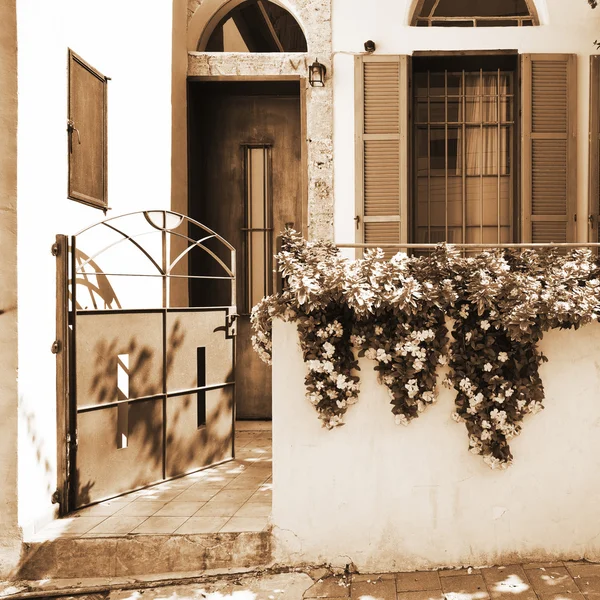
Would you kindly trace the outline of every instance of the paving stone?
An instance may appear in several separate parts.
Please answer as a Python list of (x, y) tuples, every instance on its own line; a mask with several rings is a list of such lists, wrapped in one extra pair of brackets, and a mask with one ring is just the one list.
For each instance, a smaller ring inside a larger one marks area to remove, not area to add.
[(229, 520), (228, 517), (190, 517), (174, 532), (177, 534), (191, 534), (214, 533), (218, 532), (225, 524)]
[(442, 589), (448, 599), (452, 598), (457, 599), (467, 596), (477, 600), (483, 600), (490, 597), (487, 590), (483, 577), (479, 574), (473, 575), (460, 575), (444, 577), (440, 579)]
[(337, 577), (328, 577), (328, 578), (315, 582), (305, 593), (303, 598), (326, 598), (330, 599), (343, 597), (348, 598), (350, 589), (345, 578)]
[(488, 590), (493, 600), (499, 600), (507, 595), (518, 596), (520, 600), (536, 600), (536, 595), (531, 585), (523, 568), (517, 564), (504, 567), (497, 567), (482, 569), (482, 575), (487, 585)]
[(539, 595), (540, 600), (586, 600), (586, 596), (578, 592), (576, 593), (565, 593), (543, 594)]
[(367, 597), (371, 600), (396, 600), (396, 590), (395, 581), (390, 579), (383, 579), (369, 583), (365, 581), (361, 582), (352, 583), (351, 588), (351, 600), (359, 600), (362, 598)]
[(396, 573), (396, 587), (398, 592), (420, 591), (439, 590), (441, 589), (441, 584), (437, 572), (433, 571), (434, 572), (423, 572), (401, 573)]
[(390, 580), (395, 580), (397, 573), (379, 573), (363, 574), (357, 573), (352, 575), (352, 583), (365, 581), (370, 582), (389, 579)]
[(555, 568), (564, 566), (563, 561), (539, 561), (537, 562), (533, 562), (525, 563), (521, 565), (525, 570), (540, 568)]
[(176, 529), (180, 527), (188, 518), (184, 516), (154, 516), (147, 519), (131, 532), (134, 534), (169, 534), (174, 533)]
[(430, 590), (428, 591), (415, 591), (407, 592), (399, 591), (397, 594), (397, 600), (445, 600), (445, 596), (441, 590)]
[(573, 577), (577, 576), (582, 577), (600, 577), (600, 564), (584, 563), (565, 563), (565, 566), (569, 572)]
[(166, 504), (166, 502), (150, 501), (146, 501), (140, 502), (136, 501), (131, 503), (130, 503), (115, 513), (113, 517), (139, 517), (146, 516), (144, 517), (152, 516)]
[(574, 580), (577, 586), (580, 591), (587, 595), (595, 594), (600, 595), (600, 577), (590, 577), (574, 576)]
[(571, 593), (577, 593), (579, 590), (575, 582), (565, 567), (543, 567), (531, 569), (526, 569), (526, 574), (533, 587), (534, 591), (539, 595), (544, 594)]
[(465, 568), (457, 569), (444, 569), (438, 571), (440, 578), (445, 577), (453, 577), (461, 575), (480, 575), (482, 570), (469, 567)]
[(327, 568), (323, 567), (324, 568), (320, 568), (311, 570), (307, 573), (311, 578), (315, 582), (321, 579), (324, 579), (332, 575), (331, 571)]

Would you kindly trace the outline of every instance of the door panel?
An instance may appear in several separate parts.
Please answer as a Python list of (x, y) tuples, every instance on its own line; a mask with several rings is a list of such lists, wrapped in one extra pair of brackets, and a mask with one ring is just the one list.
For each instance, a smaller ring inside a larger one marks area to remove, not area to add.
[[(265, 223), (269, 229), (270, 244), (265, 245), (270, 256), (276, 246), (276, 238), (289, 222), (301, 230), (302, 209), (301, 178), (301, 125), (299, 83), (213, 83), (189, 82), (190, 136), (190, 215), (219, 232), (238, 249), (237, 262), (238, 287), (237, 302), (240, 315), (236, 348), (236, 410), (238, 419), (271, 419), (271, 371), (252, 350), (248, 300), (249, 275), (247, 266), (249, 253), (248, 238), (248, 201), (251, 196), (259, 197), (261, 193), (249, 184), (247, 152), (249, 147), (268, 148), (269, 157), (265, 185), (270, 196), (270, 219)], [(192, 284), (191, 297), (196, 305), (216, 305), (217, 290)], [(267, 293), (272, 293), (275, 277), (270, 268)], [(192, 263), (192, 272), (205, 268), (199, 261)], [(256, 250), (258, 237), (261, 233), (254, 236)]]

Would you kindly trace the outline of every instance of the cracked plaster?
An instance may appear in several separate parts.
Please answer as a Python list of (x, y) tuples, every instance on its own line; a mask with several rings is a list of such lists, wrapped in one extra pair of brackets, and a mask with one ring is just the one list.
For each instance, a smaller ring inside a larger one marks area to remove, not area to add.
[[(188, 52), (188, 76), (300, 76), (305, 87), (300, 92), (305, 94), (306, 108), (306, 129), (308, 204), (308, 235), (310, 239), (333, 239), (334, 234), (333, 213), (334, 202), (333, 193), (333, 102), (331, 0), (288, 0), (306, 35), (308, 48), (308, 53), (212, 53)], [(311, 88), (307, 81), (308, 67), (316, 58), (327, 67), (326, 84), (323, 88)], [(204, 0), (188, 0), (188, 25), (202, 5)]]

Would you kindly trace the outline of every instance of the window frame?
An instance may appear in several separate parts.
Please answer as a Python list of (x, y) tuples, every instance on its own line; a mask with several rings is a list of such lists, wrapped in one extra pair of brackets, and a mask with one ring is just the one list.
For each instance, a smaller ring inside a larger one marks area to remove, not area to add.
[[(523, 26), (521, 21), (528, 20), (532, 20), (532, 26), (540, 26), (539, 16), (533, 0), (525, 0), (530, 15), (526, 17), (506, 16), (508, 17), (484, 17), (475, 15), (464, 17), (433, 17), (428, 27), (442, 26), (432, 23), (436, 21), (447, 23), (451, 23), (452, 21), (461, 22), (471, 20), (475, 21), (472, 27), (477, 27), (476, 20), (489, 21), (508, 21), (515, 20), (519, 21), (519, 26)], [(425, 19), (420, 14), (425, 0), (417, 0), (411, 15), (409, 25), (416, 27), (419, 21)]]
[[(68, 137), (67, 141), (68, 163), (68, 174), (67, 197), (71, 199), (91, 207), (103, 210), (105, 214), (109, 208), (108, 204), (107, 165), (107, 83), (110, 79), (92, 66), (69, 47), (68, 52), (68, 86), (67, 125)], [(101, 128), (103, 135), (102, 164), (103, 192), (102, 198), (98, 200), (90, 196), (78, 193), (73, 187), (73, 175), (74, 169), (72, 147), (76, 134), (76, 122), (73, 129), (73, 112), (74, 104), (72, 84), (73, 80), (73, 63), (83, 68), (102, 83), (103, 87), (102, 123)]]

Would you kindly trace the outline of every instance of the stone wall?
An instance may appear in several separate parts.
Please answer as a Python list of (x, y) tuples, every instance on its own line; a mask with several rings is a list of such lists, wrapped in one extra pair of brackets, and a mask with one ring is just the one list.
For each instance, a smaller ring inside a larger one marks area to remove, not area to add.
[[(301, 77), (305, 87), (301, 92), (305, 94), (306, 106), (308, 213), (307, 217), (308, 235), (311, 239), (333, 239), (333, 90), (332, 67), (331, 0), (292, 0), (280, 3), (294, 14), (306, 34), (308, 53), (266, 53), (262, 54), (238, 53), (199, 53), (195, 51), (202, 26), (226, 0), (188, 0), (188, 76), (295, 76)], [(326, 86), (321, 88), (309, 86), (307, 78), (308, 67), (316, 58), (327, 67)]]
[(17, 233), (16, 193), (17, 177), (17, 49), (16, 0), (6, 0), (0, 4), (0, 80), (2, 84), (0, 96), (0, 125), (2, 132), (0, 139), (0, 421), (2, 428), (0, 439), (0, 509), (0, 578), (7, 576), (15, 565), (20, 553), (20, 534), (18, 526), (17, 485), (17, 440), (18, 418), (17, 364)]

